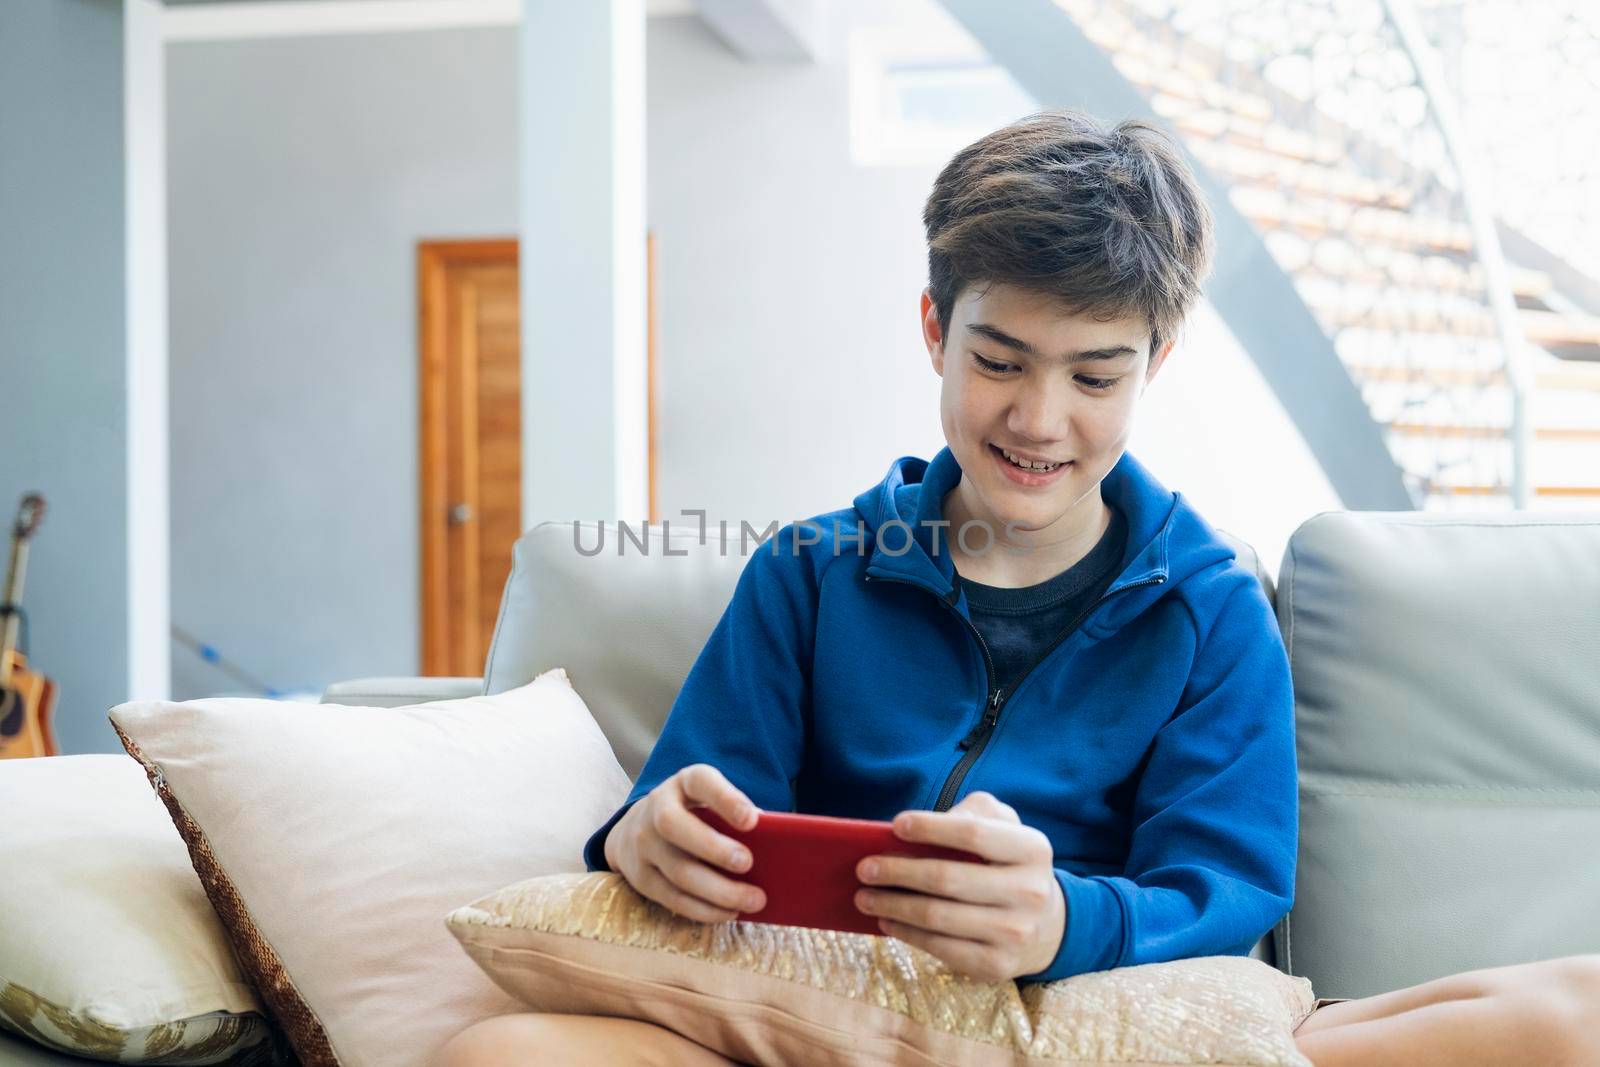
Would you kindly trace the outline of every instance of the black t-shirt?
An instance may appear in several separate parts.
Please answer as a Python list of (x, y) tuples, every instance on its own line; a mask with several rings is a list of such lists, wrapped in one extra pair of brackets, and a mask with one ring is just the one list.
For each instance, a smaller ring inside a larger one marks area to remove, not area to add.
[(1036, 661), (1065, 636), (1068, 629), (1100, 597), (1115, 578), (1126, 546), (1126, 521), (1119, 509), (1108, 503), (1112, 518), (1101, 538), (1083, 558), (1063, 572), (1043, 582), (1022, 588), (1006, 588), (981, 584), (957, 575), (967, 597), (969, 615), (988, 647), (994, 663), (997, 686), (1009, 693)]

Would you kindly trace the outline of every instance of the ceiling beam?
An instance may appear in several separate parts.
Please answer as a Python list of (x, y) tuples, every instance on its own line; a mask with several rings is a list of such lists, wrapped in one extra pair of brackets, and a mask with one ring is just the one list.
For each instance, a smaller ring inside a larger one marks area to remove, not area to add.
[(738, 56), (751, 62), (815, 62), (821, 47), (823, 14), (819, 0), (697, 0), (699, 14), (708, 27)]

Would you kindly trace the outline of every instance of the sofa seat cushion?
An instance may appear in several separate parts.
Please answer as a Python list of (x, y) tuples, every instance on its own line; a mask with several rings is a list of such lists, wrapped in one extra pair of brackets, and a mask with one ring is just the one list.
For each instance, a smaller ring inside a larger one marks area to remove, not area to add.
[(619, 874), (597, 872), (540, 877), (508, 886), (449, 914), (449, 929), (485, 971), (534, 1011), (622, 1016), (657, 1023), (741, 1063), (830, 1065), (935, 1064), (1216, 1064), (1258, 1067), (1311, 1067), (1296, 1047), (1292, 1032), (1313, 1009), (1312, 985), (1247, 956), (1215, 956), (1095, 972), (1041, 985), (982, 981), (954, 972), (934, 956), (895, 938), (739, 921), (705, 924), (684, 918), (637, 894)]

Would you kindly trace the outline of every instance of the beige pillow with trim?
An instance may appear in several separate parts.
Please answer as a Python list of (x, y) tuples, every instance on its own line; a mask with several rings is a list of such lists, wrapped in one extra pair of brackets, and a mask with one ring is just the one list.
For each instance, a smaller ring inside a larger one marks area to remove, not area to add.
[(118, 1063), (217, 1064), (251, 1049), (263, 1064), (270, 1062), (269, 1030), (261, 1004), (240, 969), (180, 839), (138, 764), (120, 753), (0, 760), (0, 1028), (65, 1053)]
[(520, 1007), (461, 954), (440, 921), (449, 909), (513, 879), (583, 868), (582, 845), (624, 800), (631, 784), (565, 672), (557, 667), (517, 690), (387, 709), (235, 698), (131, 703), (112, 709), (111, 718), (130, 754), (142, 762), (190, 850), (192, 860), (243, 964), (305, 1067), (428, 1067), (449, 1037), (476, 1021)]
[(452, 912), (445, 921), (470, 956), (505, 989), (536, 1011), (611, 1015), (655, 1022), (741, 1063), (863, 1067), (897, 1064), (1014, 1067), (1018, 1064), (1112, 1065), (1203, 1064), (1243, 1067), (1312, 1067), (1293, 1040), (1293, 1031), (1314, 1008), (1311, 983), (1245, 956), (1214, 956), (1089, 973), (1050, 983), (985, 982), (958, 974), (932, 955), (894, 938), (737, 921), (709, 925), (683, 918), (639, 895), (616, 873), (552, 875), (516, 883)]

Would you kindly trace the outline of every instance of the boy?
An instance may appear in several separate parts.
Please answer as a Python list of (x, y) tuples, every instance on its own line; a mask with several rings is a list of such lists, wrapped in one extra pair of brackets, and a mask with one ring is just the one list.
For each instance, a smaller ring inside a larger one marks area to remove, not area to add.
[[(687, 809), (701, 803), (746, 829), (760, 808), (893, 820), (898, 836), (982, 854), (987, 864), (880, 856), (862, 861), (857, 905), (894, 935), (978, 978), (1044, 982), (1094, 970), (1214, 954), (1245, 954), (1291, 907), (1297, 847), (1298, 803), (1290, 664), (1259, 582), (1180, 494), (1169, 492), (1124, 450), (1139, 399), (1164, 363), (1211, 262), (1211, 216), (1184, 161), (1156, 129), (1133, 121), (1110, 128), (1076, 112), (1051, 110), (999, 130), (960, 152), (940, 173), (924, 212), (931, 274), (919, 314), (933, 369), (942, 376), (941, 419), (947, 445), (930, 461), (905, 456), (850, 506), (783, 529), (747, 561), (732, 600), (695, 663), (627, 802), (585, 844), (588, 869), (615, 869), (640, 893), (693, 920), (724, 921), (764, 906), (760, 890), (729, 878), (752, 859)], [(1578, 1063), (1599, 1053), (1583, 1007), (1600, 999), (1600, 956), (1481, 970), (1315, 1011), (1295, 1037), (1316, 1065)], [(516, 1062), (528, 1049), (580, 1061), (729, 1064), (723, 1056), (658, 1026), (619, 1018), (514, 1014), (472, 1026), (445, 1049), (446, 1067)]]
[(729, 607), (696, 662), (627, 803), (587, 844), (589, 869), (617, 869), (643, 894), (688, 917), (717, 922), (760, 906), (759, 891), (727, 877), (733, 843), (684, 810), (684, 801), (710, 804), (738, 827), (753, 823), (755, 807), (897, 821), (902, 838), (966, 847), (991, 861), (985, 865), (881, 857), (858, 902), (884, 929), (976, 977), (1048, 981), (1091, 970), (1211, 954), (1244, 954), (1291, 906), (1298, 832), (1292, 693), (1285, 650), (1259, 582), (1201, 517), (1124, 451), (1140, 396), (1166, 360), (1211, 259), (1211, 216), (1180, 157), (1155, 129), (1131, 123), (1108, 131), (1088, 117), (1057, 111), (994, 132), (957, 155), (939, 176), (925, 210), (931, 281), (920, 302), (923, 336), (942, 385), (941, 420), (948, 445), (931, 462), (905, 457), (849, 507), (785, 529), (750, 557)]

